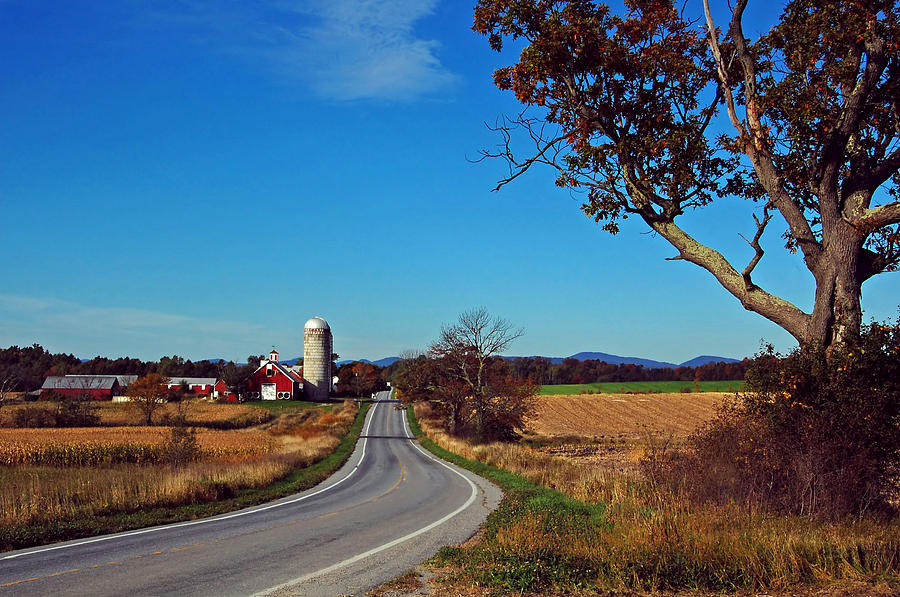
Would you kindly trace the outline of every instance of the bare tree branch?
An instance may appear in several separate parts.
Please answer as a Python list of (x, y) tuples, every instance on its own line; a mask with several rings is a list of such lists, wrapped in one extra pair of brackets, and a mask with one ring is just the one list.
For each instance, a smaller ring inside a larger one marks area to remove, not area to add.
[(751, 281), (751, 274), (764, 255), (764, 251), (760, 244), (760, 240), (768, 223), (772, 219), (772, 215), (769, 210), (769, 206), (767, 203), (764, 207), (762, 220), (755, 214), (752, 215), (757, 226), (757, 230), (752, 240), (749, 240), (741, 234), (740, 236), (755, 250), (755, 255), (742, 272), (743, 279), (748, 290), (759, 288)]

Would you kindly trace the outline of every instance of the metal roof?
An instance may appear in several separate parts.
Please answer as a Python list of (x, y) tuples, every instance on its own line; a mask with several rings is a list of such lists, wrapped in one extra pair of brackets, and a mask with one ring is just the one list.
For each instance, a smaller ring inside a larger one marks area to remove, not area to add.
[(65, 376), (48, 376), (40, 389), (79, 389), (83, 390), (104, 389), (112, 389), (117, 382), (116, 376), (112, 375), (69, 375)]

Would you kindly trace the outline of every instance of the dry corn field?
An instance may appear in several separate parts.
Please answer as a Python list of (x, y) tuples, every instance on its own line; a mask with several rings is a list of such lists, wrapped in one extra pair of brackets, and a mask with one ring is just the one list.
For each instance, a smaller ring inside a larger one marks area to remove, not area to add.
[[(98, 428), (0, 429), (0, 466), (35, 465), (62, 467), (71, 466), (93, 466), (101, 464), (126, 463), (144, 464), (160, 462), (165, 458), (164, 445), (169, 436), (168, 428), (152, 427), (112, 427)], [(279, 443), (268, 433), (250, 430), (228, 431), (201, 430), (196, 433), (201, 452), (201, 458), (208, 460), (238, 460), (274, 451)]]
[[(187, 401), (180, 406), (176, 403), (168, 403), (162, 406), (158, 412), (154, 413), (154, 421), (160, 421), (166, 418), (175, 418), (179, 413), (179, 407), (183, 410), (189, 424), (201, 425), (230, 422), (236, 427), (259, 424), (272, 418), (267, 410), (256, 406), (237, 404), (226, 404), (203, 401)], [(96, 407), (102, 425), (107, 426), (133, 425), (138, 426), (143, 425), (145, 421), (144, 416), (132, 404), (98, 401), (92, 404)], [(0, 427), (11, 427), (16, 411), (26, 408), (44, 408), (48, 410), (56, 410), (56, 404), (52, 402), (38, 401), (7, 406), (0, 410)]]
[(651, 432), (687, 436), (701, 424), (711, 419), (715, 413), (717, 404), (734, 394), (722, 393), (675, 393), (671, 394), (638, 394), (558, 395), (538, 396), (536, 410), (528, 421), (528, 430), (540, 436), (553, 437), (578, 436), (582, 437), (619, 436), (637, 436)]
[(202, 459), (173, 469), (158, 456), (169, 437), (168, 427), (138, 427), (67, 429), (0, 429), (0, 526), (22, 526), (118, 512), (128, 512), (216, 500), (242, 489), (264, 487), (284, 477), (296, 468), (311, 465), (331, 453), (354, 420), (358, 406), (349, 401), (341, 405), (304, 414), (287, 430), (272, 424), (246, 430), (220, 431), (198, 430), (196, 435)]

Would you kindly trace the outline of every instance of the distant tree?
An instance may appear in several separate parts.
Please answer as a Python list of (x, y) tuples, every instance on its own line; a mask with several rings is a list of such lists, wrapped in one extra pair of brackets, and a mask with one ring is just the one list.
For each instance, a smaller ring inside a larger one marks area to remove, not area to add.
[(129, 396), (133, 405), (143, 414), (147, 425), (153, 425), (152, 416), (167, 402), (168, 392), (168, 378), (157, 373), (149, 373), (133, 382), (129, 388)]
[(346, 363), (339, 368), (337, 373), (339, 380), (337, 391), (339, 395), (350, 395), (359, 397), (371, 395), (374, 392), (382, 388), (383, 384), (379, 368), (373, 364), (356, 361), (358, 362)]
[(430, 347), (428, 356), (416, 359), (394, 377), (400, 399), (409, 402), (425, 400), (438, 405), (445, 418), (445, 424), (451, 433), (469, 433), (479, 440), (507, 437), (523, 424), (523, 418), (530, 408), (537, 386), (516, 376), (511, 366), (499, 354), (524, 333), (503, 319), (491, 316), (483, 307), (461, 313), (456, 324), (443, 327), (439, 340)]
[(19, 385), (19, 379), (15, 371), (6, 370), (0, 373), (0, 409), (10, 402), (13, 393)]
[(467, 408), (468, 386), (464, 381), (460, 380), (452, 363), (421, 355), (413, 359), (406, 360), (407, 366), (392, 379), (397, 392), (397, 399), (406, 404), (421, 402), (428, 402), (441, 418), (448, 432), (452, 435), (458, 435), (465, 426), (471, 415), (471, 409)]
[(247, 389), (247, 384), (252, 374), (258, 367), (251, 364), (243, 365), (237, 365), (233, 362), (229, 362), (225, 364), (220, 364), (218, 376), (225, 384), (228, 392), (232, 394), (241, 400)]
[[(748, 38), (743, 25), (748, 0), (729, 1), (730, 21), (720, 32), (704, 0), (705, 17), (672, 0), (628, 0), (621, 11), (594, 0), (478, 0), (473, 27), (499, 52), (508, 39), (524, 44), (516, 62), (493, 73), (496, 86), (514, 93), (527, 111), (498, 125), (502, 146), (483, 155), (507, 160), (510, 174), (498, 182), (497, 190), (540, 163), (556, 170), (558, 186), (584, 194), (583, 212), (612, 234), (618, 233), (620, 220), (635, 216), (674, 247), (677, 256), (708, 271), (742, 306), (778, 324), (804, 345), (830, 346), (858, 340), (862, 318), (861, 286), (879, 273), (896, 271), (900, 260), (900, 126), (900, 20), (895, 0), (826, 1), (790, 0), (777, 23), (758, 39)], [(681, 225), (681, 217), (728, 195), (752, 200), (758, 206), (746, 238), (752, 255), (743, 270)], [(764, 255), (762, 236), (776, 215), (780, 216), (787, 251), (800, 254), (816, 285), (810, 313), (761, 287), (752, 274)], [(518, 130), (528, 149), (520, 152)]]
[(475, 434), (478, 438), (483, 438), (486, 430), (486, 421), (492, 401), (488, 376), (490, 360), (501, 353), (516, 339), (522, 336), (525, 331), (513, 327), (509, 322), (499, 317), (492, 317), (485, 308), (476, 308), (462, 313), (455, 324), (443, 327), (439, 340), (432, 345), (429, 350), (430, 355), (444, 360), (467, 386), (472, 403)]
[(183, 358), (177, 355), (173, 355), (172, 357), (164, 356), (160, 359), (157, 369), (157, 373), (165, 377), (173, 377), (181, 375), (184, 375), (183, 370), (185, 362)]

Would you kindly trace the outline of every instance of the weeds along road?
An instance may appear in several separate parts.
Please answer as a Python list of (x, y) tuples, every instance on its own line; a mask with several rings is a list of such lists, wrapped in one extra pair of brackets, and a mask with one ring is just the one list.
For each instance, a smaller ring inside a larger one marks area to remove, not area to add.
[(260, 506), (210, 518), (73, 541), (0, 554), (0, 595), (119, 596), (123, 595), (172, 596), (329, 596), (360, 593), (399, 575), (430, 556), (443, 545), (458, 543), (469, 537), (499, 501), (501, 491), (483, 479), (444, 463), (422, 449), (412, 437), (405, 415), (384, 391), (370, 410), (359, 443), (345, 466), (325, 482), (306, 492)]

